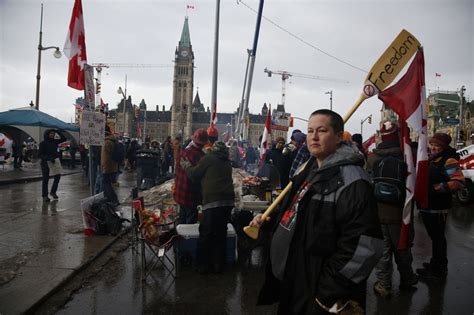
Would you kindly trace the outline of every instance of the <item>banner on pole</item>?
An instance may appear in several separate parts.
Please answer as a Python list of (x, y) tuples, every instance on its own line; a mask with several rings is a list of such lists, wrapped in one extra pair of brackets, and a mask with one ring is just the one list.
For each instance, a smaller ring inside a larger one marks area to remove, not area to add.
[(93, 79), (94, 74), (94, 70), (92, 66), (86, 64), (85, 67), (84, 71), (85, 81), (85, 87), (84, 91), (85, 95), (85, 99), (86, 107), (91, 109), (92, 110), (96, 109), (95, 108), (95, 94), (94, 77)]
[(104, 144), (105, 126), (105, 116), (103, 113), (91, 111), (82, 111), (82, 117), (80, 127), (80, 143), (90, 145), (101, 146)]

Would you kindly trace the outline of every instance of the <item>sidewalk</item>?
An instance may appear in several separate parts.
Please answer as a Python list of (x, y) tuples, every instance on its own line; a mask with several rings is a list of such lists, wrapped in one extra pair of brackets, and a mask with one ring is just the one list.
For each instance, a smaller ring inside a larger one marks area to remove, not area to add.
[[(15, 170), (6, 168), (0, 171), (0, 192), (3, 202), (0, 211), (0, 314), (16, 314), (34, 311), (35, 307), (108, 248), (119, 236), (96, 236), (86, 237), (83, 233), (82, 215), (80, 209), (80, 200), (89, 196), (89, 189), (86, 177), (81, 174), (80, 169), (72, 170), (64, 169), (66, 177), (62, 175), (58, 190), (59, 200), (44, 204), (41, 199), (41, 170), (34, 166)], [(135, 183), (135, 173), (124, 173), (119, 177), (120, 187), (115, 189), (121, 200), (127, 198), (132, 187)], [(129, 209), (123, 204), (123, 212)]]

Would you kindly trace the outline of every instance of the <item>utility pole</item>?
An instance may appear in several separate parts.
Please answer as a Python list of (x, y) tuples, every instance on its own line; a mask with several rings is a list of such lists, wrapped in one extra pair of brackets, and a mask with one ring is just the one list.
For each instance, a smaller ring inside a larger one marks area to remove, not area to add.
[(217, 115), (217, 89), (218, 67), (218, 59), (219, 37), (219, 26), (220, 4), (220, 0), (216, 0), (215, 30), (214, 45), (213, 64), (212, 84), (211, 103), (211, 110), (210, 125), (213, 125), (214, 121), (214, 115)]

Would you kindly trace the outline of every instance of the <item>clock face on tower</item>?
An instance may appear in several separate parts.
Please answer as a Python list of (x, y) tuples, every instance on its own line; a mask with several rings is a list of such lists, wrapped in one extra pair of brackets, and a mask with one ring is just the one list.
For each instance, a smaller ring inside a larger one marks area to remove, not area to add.
[(188, 56), (188, 52), (185, 50), (184, 49), (181, 53), (182, 58), (183, 57), (187, 57)]

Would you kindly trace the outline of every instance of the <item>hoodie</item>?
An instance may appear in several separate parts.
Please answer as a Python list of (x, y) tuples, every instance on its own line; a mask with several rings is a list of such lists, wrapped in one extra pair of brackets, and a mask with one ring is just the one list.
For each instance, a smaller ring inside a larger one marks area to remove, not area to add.
[[(58, 145), (63, 142), (67, 140), (67, 138), (63, 136), (63, 135), (56, 131), (51, 129), (49, 129), (44, 132), (44, 140), (40, 143), (39, 148), (39, 156), (41, 159), (41, 163), (45, 163), (48, 161), (54, 161), (55, 159), (60, 157), (60, 155), (58, 149)], [(51, 131), (55, 131), (56, 133), (60, 135), (60, 139), (58, 139), (52, 138), (54, 139), (49, 138), (49, 134)]]

